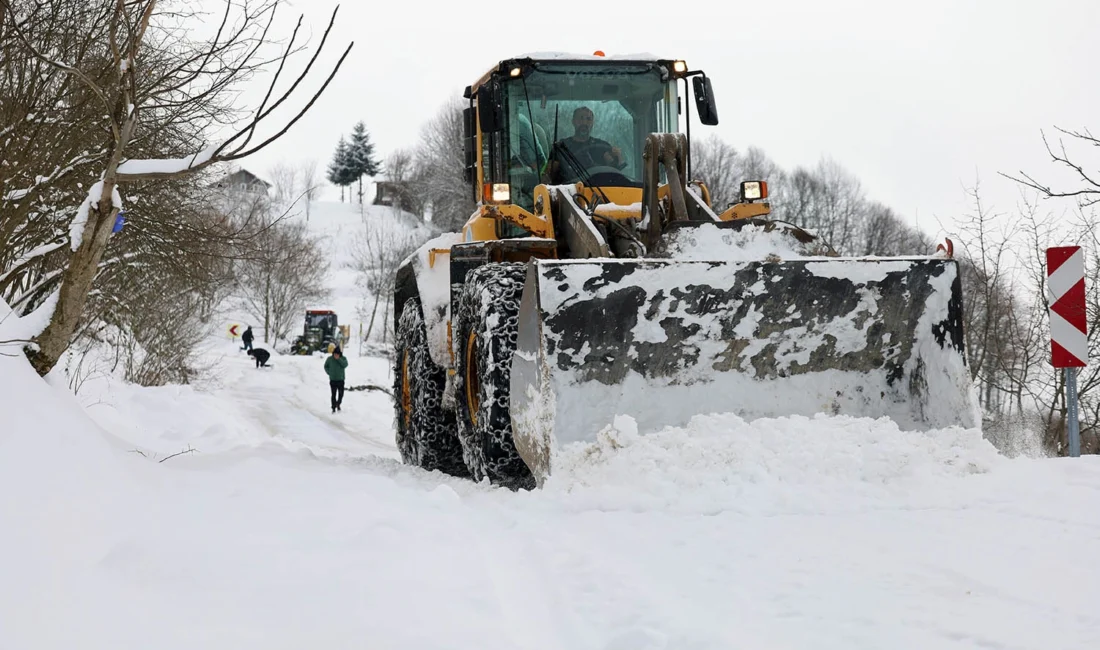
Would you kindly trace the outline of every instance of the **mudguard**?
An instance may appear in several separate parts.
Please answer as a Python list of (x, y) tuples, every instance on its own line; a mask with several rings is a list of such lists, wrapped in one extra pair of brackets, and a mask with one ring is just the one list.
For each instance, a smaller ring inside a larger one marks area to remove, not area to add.
[(445, 368), (451, 365), (447, 334), (447, 325), (450, 319), (450, 255), (445, 253), (435, 254), (432, 261), (431, 249), (448, 250), (463, 239), (461, 233), (444, 233), (423, 244), (400, 264), (396, 275), (395, 290), (394, 328), (399, 321), (405, 301), (409, 298), (419, 298), (427, 331), (427, 340), (431, 359), (437, 365)]

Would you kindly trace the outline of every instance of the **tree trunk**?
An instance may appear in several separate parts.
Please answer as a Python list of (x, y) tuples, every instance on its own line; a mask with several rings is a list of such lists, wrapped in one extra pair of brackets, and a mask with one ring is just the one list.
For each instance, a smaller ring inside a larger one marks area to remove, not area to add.
[(100, 199), (97, 205), (90, 206), (79, 245), (62, 274), (58, 301), (47, 326), (35, 339), (37, 349), (26, 349), (27, 358), (40, 376), (44, 376), (52, 370), (70, 345), (83, 311), (113, 228), (118, 209), (114, 206), (113, 197), (117, 183), (117, 170), (136, 125), (136, 111), (132, 111), (123, 123), (119, 139), (106, 165)]
[(378, 295), (376, 295), (372, 311), (365, 338), (369, 339), (370, 335), (372, 331), (376, 313), (378, 305), (380, 300)]
[(384, 346), (387, 342), (387, 338), (389, 318), (390, 296), (387, 294), (384, 313), (383, 316), (383, 340), (382, 342)]
[(27, 355), (32, 365), (41, 377), (50, 372), (67, 349), (81, 317), (110, 234), (117, 209), (113, 207), (111, 198), (114, 188), (114, 182), (104, 184), (104, 194), (99, 204), (89, 209), (81, 244), (71, 258), (62, 275), (57, 304), (49, 323), (43, 332), (36, 338), (37, 350), (28, 349)]
[(270, 298), (270, 274), (265, 279), (264, 310), (264, 342), (268, 344), (268, 339), (270, 328), (271, 301)]

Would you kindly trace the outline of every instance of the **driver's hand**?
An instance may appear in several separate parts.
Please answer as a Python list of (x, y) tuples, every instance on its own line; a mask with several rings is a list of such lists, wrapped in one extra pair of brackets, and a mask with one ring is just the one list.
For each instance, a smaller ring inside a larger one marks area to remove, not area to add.
[(604, 161), (610, 164), (618, 164), (621, 160), (621, 149), (617, 147), (613, 147), (609, 151), (604, 152)]

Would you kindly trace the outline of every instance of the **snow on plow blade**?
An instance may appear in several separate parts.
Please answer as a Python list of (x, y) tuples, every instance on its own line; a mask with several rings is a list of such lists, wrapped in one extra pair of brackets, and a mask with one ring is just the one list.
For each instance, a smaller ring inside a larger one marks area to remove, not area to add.
[(882, 259), (824, 258), (770, 262), (645, 260), (534, 260), (530, 262), (520, 309), (518, 340), (511, 375), (512, 424), (516, 447), (540, 483), (550, 473), (554, 448), (580, 441), (591, 441), (618, 413), (632, 416), (643, 433), (686, 424), (695, 414), (733, 412), (747, 419), (823, 413), (892, 418), (904, 430), (978, 425), (963, 351), (961, 287), (955, 260), (919, 257)]

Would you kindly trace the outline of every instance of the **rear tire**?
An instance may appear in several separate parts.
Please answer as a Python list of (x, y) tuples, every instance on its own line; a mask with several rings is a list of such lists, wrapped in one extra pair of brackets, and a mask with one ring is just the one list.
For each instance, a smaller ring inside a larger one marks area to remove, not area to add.
[(405, 303), (397, 328), (394, 373), (394, 387), (396, 443), (403, 462), (429, 471), (436, 470), (458, 477), (469, 477), (470, 473), (463, 460), (462, 448), (457, 438), (454, 413), (443, 408), (442, 401), (445, 383), (445, 370), (433, 362), (428, 351), (426, 328), (419, 301), (414, 298)]
[(511, 362), (517, 343), (519, 305), (524, 285), (526, 265), (522, 263), (494, 263), (478, 267), (468, 273), (461, 295), (454, 330), (458, 432), (465, 462), (475, 480), (479, 481), (487, 477), (492, 483), (514, 489), (533, 489), (536, 483), (531, 472), (516, 450), (512, 432), (510, 406), (510, 380)]

